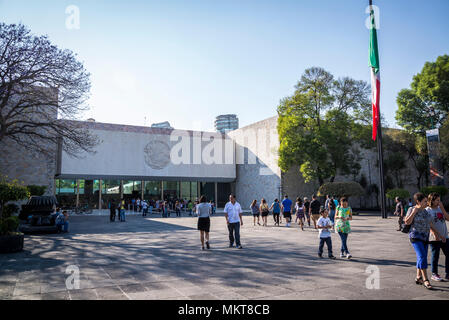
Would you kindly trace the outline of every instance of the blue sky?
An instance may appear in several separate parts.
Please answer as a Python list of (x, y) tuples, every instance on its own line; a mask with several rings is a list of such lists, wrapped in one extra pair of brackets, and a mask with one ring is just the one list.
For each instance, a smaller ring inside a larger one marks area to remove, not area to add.
[[(104, 122), (140, 125), (148, 124), (168, 120), (175, 128), (212, 130), (215, 116), (224, 113), (237, 113), (241, 127), (274, 115), (280, 99), (292, 94), (294, 86), (306, 68), (313, 66), (322, 66), (337, 77), (348, 76), (369, 82), (368, 54), (369, 30), (365, 27), (367, 0), (318, 0), (271, 1), (265, 0), (188, 1), (166, 0), (162, 1), (48, 0), (33, 1), (13, 0), (0, 0), (0, 22), (25, 24), (36, 34), (47, 34), (55, 45), (73, 50), (91, 74), (92, 85), (90, 103), (92, 109), (85, 116)], [(395, 126), (396, 96), (400, 89), (408, 87), (414, 74), (418, 73), (426, 61), (433, 61), (440, 55), (449, 54), (449, 0), (373, 0), (380, 9), (380, 23), (379, 38), (382, 87), (381, 108), (390, 126)], [(80, 9), (80, 30), (66, 29), (66, 8), (74, 4)]]

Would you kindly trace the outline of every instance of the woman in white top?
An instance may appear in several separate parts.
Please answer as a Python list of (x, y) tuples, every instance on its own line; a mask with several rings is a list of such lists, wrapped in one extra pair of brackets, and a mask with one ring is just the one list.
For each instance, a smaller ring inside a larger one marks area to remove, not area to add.
[(206, 198), (203, 194), (200, 198), (200, 202), (196, 207), (196, 209), (198, 217), (198, 229), (200, 232), (200, 237), (202, 246), (202, 250), (205, 250), (204, 242), (204, 238), (206, 238), (206, 243), (207, 249), (210, 249), (209, 241), (210, 221), (211, 207), (209, 203), (208, 204)]

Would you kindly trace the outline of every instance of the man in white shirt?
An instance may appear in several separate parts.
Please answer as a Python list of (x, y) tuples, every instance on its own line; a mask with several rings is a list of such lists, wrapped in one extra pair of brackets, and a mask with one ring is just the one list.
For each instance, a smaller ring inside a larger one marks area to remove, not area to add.
[[(240, 241), (240, 226), (243, 226), (242, 211), (240, 204), (235, 200), (235, 197), (232, 193), (229, 197), (229, 202), (225, 206), (224, 210), (227, 223), (228, 227), (230, 244), (229, 247), (233, 247), (234, 243), (234, 238), (235, 238), (236, 246), (237, 248), (242, 249)], [(234, 236), (235, 233), (235, 237)]]

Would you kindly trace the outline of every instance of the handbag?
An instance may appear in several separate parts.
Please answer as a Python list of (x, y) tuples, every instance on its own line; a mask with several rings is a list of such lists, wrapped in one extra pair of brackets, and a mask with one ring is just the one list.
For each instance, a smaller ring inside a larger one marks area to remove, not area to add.
[[(414, 221), (412, 221), (412, 223), (408, 225), (404, 223), (402, 223), (401, 233), (402, 232), (408, 234), (410, 232), (411, 228), (412, 225)], [(407, 212), (406, 216), (408, 216), (411, 212), (413, 209), (413, 207), (410, 207)]]

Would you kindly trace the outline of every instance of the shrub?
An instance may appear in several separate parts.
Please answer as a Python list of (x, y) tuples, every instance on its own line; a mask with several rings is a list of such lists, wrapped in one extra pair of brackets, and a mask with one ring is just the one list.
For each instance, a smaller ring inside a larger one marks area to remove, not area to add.
[(16, 230), (18, 225), (19, 221), (17, 217), (9, 217), (8, 214), (11, 214), (11, 210), (16, 208), (12, 206), (8, 206), (8, 202), (13, 201), (17, 201), (28, 198), (30, 194), (28, 190), (24, 185), (19, 183), (17, 180), (7, 181), (5, 177), (1, 177), (0, 182), (0, 203), (1, 207), (0, 226), (0, 234), (2, 235), (7, 234)]
[(45, 186), (32, 185), (28, 185), (27, 188), (30, 194), (30, 196), (43, 196), (45, 193), (47, 187)]
[(7, 218), (14, 215), (14, 214), (18, 213), (19, 209), (19, 206), (14, 203), (10, 203), (5, 206), (5, 209), (3, 214), (4, 218)]
[(5, 219), (2, 219), (0, 223), (0, 234), (4, 235), (16, 232), (19, 225), (19, 221), (18, 217), (13, 216)]
[(444, 197), (449, 191), (446, 187), (442, 186), (428, 186), (422, 188), (421, 191), (423, 193), (427, 196), (431, 193), (437, 193), (442, 197)]
[(350, 181), (352, 182), (339, 182), (325, 183), (319, 188), (318, 192), (318, 196), (324, 196), (328, 194), (333, 196), (340, 197), (347, 196), (345, 197), (356, 196), (362, 196), (366, 193), (359, 183)]
[(397, 197), (398, 197), (403, 200), (410, 197), (410, 192), (404, 189), (391, 189), (393, 190), (388, 190), (386, 194), (386, 197), (393, 200)]

